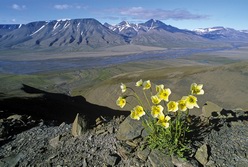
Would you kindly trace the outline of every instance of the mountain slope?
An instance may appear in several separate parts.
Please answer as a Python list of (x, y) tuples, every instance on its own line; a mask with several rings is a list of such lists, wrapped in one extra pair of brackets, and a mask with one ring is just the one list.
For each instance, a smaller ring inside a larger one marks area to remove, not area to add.
[(194, 30), (196, 33), (197, 34), (205, 38), (212, 39), (210, 40), (229, 41), (248, 41), (248, 33), (245, 31), (240, 31), (230, 28), (219, 27), (221, 26), (217, 27), (205, 28), (199, 28)]
[(20, 28), (22, 25), (23, 24), (0, 24), (0, 37), (5, 34), (13, 30)]
[(194, 31), (180, 29), (164, 23), (158, 20), (151, 19), (144, 23), (135, 24), (124, 21), (116, 25), (111, 25), (107, 23), (103, 25), (95, 19), (71, 19), (69, 20), (37, 21), (26, 24), (4, 25), (0, 25), (0, 49), (8, 49), (12, 48), (27, 49), (35, 49), (46, 50), (53, 49), (74, 51), (81, 50), (87, 51), (101, 48), (105, 49), (110, 47), (119, 46), (130, 44), (137, 45), (163, 47), (169, 48), (178, 47), (218, 47), (229, 46), (228, 42), (248, 42), (248, 33), (245, 31), (239, 31), (228, 28), (218, 27), (203, 29), (198, 29)]
[(114, 26), (108, 25), (110, 24), (104, 24), (113, 31), (123, 36), (126, 40), (128, 42), (133, 44), (150, 46), (169, 47), (190, 46), (197, 44), (202, 45), (199, 43), (209, 43), (210, 41), (198, 35), (194, 32), (192, 31), (179, 29), (170, 25), (167, 25), (162, 22), (158, 20), (151, 19), (147, 21), (148, 22), (137, 24), (129, 23), (125, 21), (122, 22)]
[(114, 46), (122, 44), (125, 44), (125, 42), (121, 36), (108, 29), (95, 19), (74, 19), (70, 20), (56, 20), (48, 22), (42, 21), (29, 23), (20, 27), (20, 28), (14, 30), (7, 33), (0, 38), (0, 45), (6, 47), (23, 48), (27, 47), (36, 48), (47, 48), (51, 47), (55, 48), (62, 47), (70, 47), (76, 49), (94, 48), (110, 46)]

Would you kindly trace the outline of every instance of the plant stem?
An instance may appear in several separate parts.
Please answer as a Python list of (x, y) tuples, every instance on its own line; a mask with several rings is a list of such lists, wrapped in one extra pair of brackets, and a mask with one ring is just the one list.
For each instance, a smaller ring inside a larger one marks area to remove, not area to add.
[(151, 106), (146, 94), (144, 90), (143, 93), (150, 108), (151, 108)]

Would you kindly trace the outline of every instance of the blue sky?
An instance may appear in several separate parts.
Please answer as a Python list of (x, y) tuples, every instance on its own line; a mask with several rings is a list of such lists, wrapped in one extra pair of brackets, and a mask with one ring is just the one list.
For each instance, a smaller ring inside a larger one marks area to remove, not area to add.
[(203, 28), (217, 26), (221, 26), (233, 28), (240, 30), (248, 30), (248, 0), (0, 0), (0, 24), (28, 23), (34, 21), (38, 21), (42, 20), (45, 21), (70, 18), (70, 19), (79, 18), (94, 18), (102, 23), (107, 22), (111, 24), (116, 24), (124, 20), (135, 23), (144, 22), (150, 19), (155, 19), (160, 20), (167, 24), (183, 29), (188, 29)]

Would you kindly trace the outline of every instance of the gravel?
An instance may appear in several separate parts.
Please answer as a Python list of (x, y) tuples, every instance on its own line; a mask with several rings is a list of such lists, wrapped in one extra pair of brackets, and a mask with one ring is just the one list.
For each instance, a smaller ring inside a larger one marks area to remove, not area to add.
[[(194, 167), (203, 166), (193, 155), (188, 158), (188, 162), (183, 161), (174, 157), (170, 157), (158, 151), (147, 148), (142, 149), (143, 138), (140, 136), (131, 140), (118, 140), (116, 136), (125, 117), (119, 116), (109, 120), (99, 118), (96, 126), (88, 130), (80, 136), (75, 137), (71, 134), (72, 124), (63, 123), (58, 126), (54, 126), (48, 125), (42, 122), (36, 126), (29, 129), (13, 135), (0, 145), (0, 166), (7, 167), (14, 166), (27, 167), (31, 166), (54, 167), (58, 167), (63, 166), (74, 167), (109, 166), (125, 167), (134, 166), (152, 167), (163, 166), (170, 166), (168, 167), (181, 166)], [(210, 119), (210, 123), (208, 126), (208, 131), (204, 131), (202, 140), (194, 142), (197, 146), (194, 151), (201, 146), (207, 147), (207, 160), (206, 167), (243, 167), (248, 166), (248, 131), (247, 112), (239, 112), (239, 113), (214, 116)], [(12, 122), (13, 126), (16, 125)]]

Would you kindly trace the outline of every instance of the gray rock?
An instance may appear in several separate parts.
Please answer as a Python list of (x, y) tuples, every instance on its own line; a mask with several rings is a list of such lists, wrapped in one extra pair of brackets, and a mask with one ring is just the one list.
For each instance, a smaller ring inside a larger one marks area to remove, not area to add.
[(215, 167), (215, 162), (211, 160), (209, 160), (206, 165), (208, 167)]
[(157, 150), (152, 150), (148, 157), (148, 158), (151, 163), (153, 167), (174, 167), (174, 164), (172, 162), (171, 157)]
[(187, 162), (187, 161), (174, 156), (172, 156), (172, 163), (177, 167), (195, 167), (189, 162)]
[(54, 148), (58, 147), (60, 143), (60, 141), (61, 135), (56, 136), (58, 137), (52, 138), (53, 139), (49, 140), (49, 144)]
[(136, 138), (141, 135), (142, 131), (144, 128), (141, 121), (134, 120), (129, 117), (128, 117), (120, 124), (119, 129), (116, 136), (118, 140), (131, 140), (135, 138)]
[(12, 115), (7, 118), (8, 119), (17, 120), (21, 120), (22, 118), (22, 116), (20, 115), (14, 114), (16, 115)]
[(201, 116), (203, 116), (205, 118), (209, 118), (211, 117), (213, 112), (217, 112), (217, 113), (222, 111), (224, 109), (222, 108), (216, 104), (212, 103), (214, 102), (207, 101), (203, 107), (202, 108), (202, 112)]
[(120, 155), (122, 159), (126, 161), (126, 159), (127, 161), (129, 156), (128, 155), (130, 154), (129, 150), (128, 150), (121, 146), (118, 146), (118, 147), (117, 151), (119, 155)]
[(96, 123), (96, 125), (98, 125), (104, 122), (103, 121), (99, 116), (95, 121)]
[(65, 122), (63, 122), (58, 126), (61, 128), (62, 128), (66, 125)]
[(125, 143), (122, 143), (122, 145), (118, 145), (118, 147), (121, 151), (122, 152), (128, 154), (132, 153), (134, 149), (134, 147), (132, 147), (129, 145)]
[(3, 167), (15, 167), (23, 156), (23, 154), (21, 153), (17, 154), (14, 154), (5, 158), (1, 159), (0, 162), (0, 166)]
[(138, 146), (137, 144), (131, 141), (126, 141), (126, 144), (134, 148)]
[(87, 162), (85, 157), (83, 160), (83, 165), (81, 166), (85, 167), (88, 167)]
[(230, 127), (230, 123), (224, 123), (220, 128), (216, 130), (212, 130), (204, 140), (204, 142), (208, 144), (208, 145), (211, 149), (211, 155), (208, 160), (214, 163), (213, 165), (208, 165), (209, 163), (205, 165), (209, 167), (220, 166), (228, 166), (233, 167), (242, 166), (248, 166), (248, 156), (247, 158), (248, 152), (248, 142), (247, 137), (248, 139), (248, 134), (247, 127), (248, 129), (248, 124), (243, 122), (243, 124), (242, 125), (240, 121), (239, 124), (234, 126), (232, 123)]
[(243, 122), (239, 121), (233, 121), (229, 124), (232, 126), (243, 126)]
[(146, 148), (143, 150), (138, 150), (137, 153), (138, 158), (139, 158), (144, 161), (146, 161), (148, 157), (148, 156), (150, 153), (150, 149)]
[(5, 127), (1, 121), (0, 124), (0, 137), (4, 137), (6, 133), (6, 131)]
[(97, 130), (96, 133), (96, 135), (102, 134), (106, 132), (106, 130), (102, 129), (101, 130)]
[(117, 154), (107, 154), (104, 158), (107, 164), (112, 165), (110, 166), (115, 166), (118, 161), (118, 159), (120, 159), (119, 155)]
[(110, 134), (114, 133), (114, 128), (115, 127), (111, 126), (107, 128), (107, 130)]
[(209, 152), (208, 150), (208, 146), (205, 144), (204, 144), (199, 148), (198, 148), (196, 152), (195, 157), (202, 165), (206, 165), (208, 161), (209, 157), (208, 152)]
[[(168, 156), (157, 150), (150, 151), (149, 148), (142, 150), (138, 149), (145, 144), (144, 138), (140, 137), (136, 137), (135, 139), (121, 141), (116, 138), (116, 130), (112, 133), (109, 132), (108, 128), (112, 127), (115, 129), (119, 129), (117, 122), (118, 120), (110, 120), (109, 122), (105, 122), (100, 129), (90, 129), (85, 133), (78, 137), (72, 137), (71, 134), (72, 125), (64, 124), (60, 126), (49, 126), (45, 125), (33, 127), (33, 128), (18, 134), (10, 141), (0, 147), (0, 155), (3, 159), (0, 160), (0, 166), (7, 166), (10, 160), (21, 152), (24, 156), (15, 163), (15, 166), (68, 166), (119, 166), (123, 167), (128, 166), (138, 166), (149, 167), (158, 166), (181, 167), (179, 166), (187, 167), (191, 165), (195, 167), (202, 166), (193, 156), (188, 163), (177, 158)], [(232, 118), (227, 122), (224, 121), (229, 118), (221, 118), (222, 121), (217, 124), (213, 129), (209, 129), (206, 134), (202, 135), (203, 139), (197, 143), (194, 148), (202, 145), (201, 142), (206, 143), (209, 149), (211, 148), (211, 154), (208, 161), (205, 165), (207, 167), (226, 166), (235, 167), (248, 166), (248, 130), (248, 122), (243, 118), (247, 118), (246, 113), (244, 112), (240, 113), (241, 119), (236, 120), (234, 123)], [(128, 124), (140, 123), (139, 127), (143, 128), (140, 121), (133, 120), (133, 122)], [(96, 130), (104, 130), (104, 132), (96, 136)], [(53, 141), (55, 144), (56, 149), (49, 145)], [(136, 131), (134, 130), (129, 127), (129, 131)], [(212, 127), (211, 123), (208, 127)]]
[(87, 122), (84, 116), (79, 116), (81, 115), (77, 114), (72, 126), (72, 130), (71, 132), (74, 137), (81, 136), (83, 133), (84, 132), (87, 130)]

